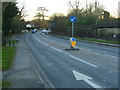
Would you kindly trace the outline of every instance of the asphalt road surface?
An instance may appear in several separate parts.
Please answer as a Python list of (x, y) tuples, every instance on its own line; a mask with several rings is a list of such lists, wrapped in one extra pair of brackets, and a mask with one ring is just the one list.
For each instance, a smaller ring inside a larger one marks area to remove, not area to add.
[(28, 48), (29, 48), (30, 52), (38, 66), (42, 71), (48, 80), (54, 88), (118, 88), (118, 48), (116, 47), (107, 46), (99, 45), (91, 43), (79, 41), (76, 47), (80, 49), (80, 50), (69, 51), (65, 50), (65, 49), (70, 47), (70, 43), (69, 40), (62, 39), (49, 36), (50, 35), (42, 35), (40, 31), (34, 34), (30, 33), (27, 33), (24, 37), (24, 41)]

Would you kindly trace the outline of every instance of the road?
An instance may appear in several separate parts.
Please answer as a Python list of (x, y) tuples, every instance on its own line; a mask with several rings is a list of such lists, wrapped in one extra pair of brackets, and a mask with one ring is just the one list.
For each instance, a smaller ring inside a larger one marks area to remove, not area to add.
[(65, 49), (70, 47), (70, 45), (69, 40), (62, 39), (49, 36), (50, 35), (42, 35), (40, 31), (34, 34), (30, 33), (27, 33), (24, 37), (24, 41), (28, 48), (35, 61), (38, 66), (42, 71), (48, 80), (54, 88), (118, 88), (118, 49), (117, 47), (113, 47), (100, 45), (95, 44), (81, 41), (77, 42), (77, 47), (81, 50), (71, 51), (66, 51)]

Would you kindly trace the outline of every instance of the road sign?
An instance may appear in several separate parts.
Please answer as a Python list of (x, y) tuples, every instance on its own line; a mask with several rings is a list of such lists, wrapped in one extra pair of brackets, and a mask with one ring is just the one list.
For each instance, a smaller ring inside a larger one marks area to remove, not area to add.
[(72, 41), (76, 41), (76, 39), (74, 38), (72, 38)]
[(71, 22), (75, 22), (76, 21), (76, 17), (75, 16), (71, 16), (70, 19)]
[(67, 50), (79, 50), (79, 48), (74, 48), (76, 45), (76, 40), (77, 39), (73, 38), (74, 34), (74, 22), (76, 21), (76, 17), (75, 16), (71, 16), (70, 19), (70, 20), (72, 23), (72, 38), (70, 38), (71, 47), (68, 49), (64, 49)]
[(76, 21), (76, 17), (75, 16), (71, 16), (70, 19), (70, 20), (72, 23), (72, 36), (73, 38), (74, 30), (74, 22)]
[(76, 41), (76, 39), (74, 38), (70, 38), (70, 41)]

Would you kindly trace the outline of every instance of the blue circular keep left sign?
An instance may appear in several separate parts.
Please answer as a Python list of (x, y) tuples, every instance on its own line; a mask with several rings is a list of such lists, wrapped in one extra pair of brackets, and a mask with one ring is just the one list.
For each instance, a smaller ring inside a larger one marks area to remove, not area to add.
[(71, 22), (75, 22), (76, 21), (76, 17), (75, 16), (71, 16), (70, 19)]
[(74, 38), (70, 38), (70, 41), (76, 41), (76, 39)]
[(76, 41), (76, 39), (74, 38), (72, 38), (72, 41)]

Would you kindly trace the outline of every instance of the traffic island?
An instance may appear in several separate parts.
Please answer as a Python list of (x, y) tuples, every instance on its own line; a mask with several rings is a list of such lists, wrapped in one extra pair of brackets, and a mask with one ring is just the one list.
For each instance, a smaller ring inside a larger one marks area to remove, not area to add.
[(72, 51), (77, 50), (81, 50), (78, 48), (68, 48), (64, 50)]

